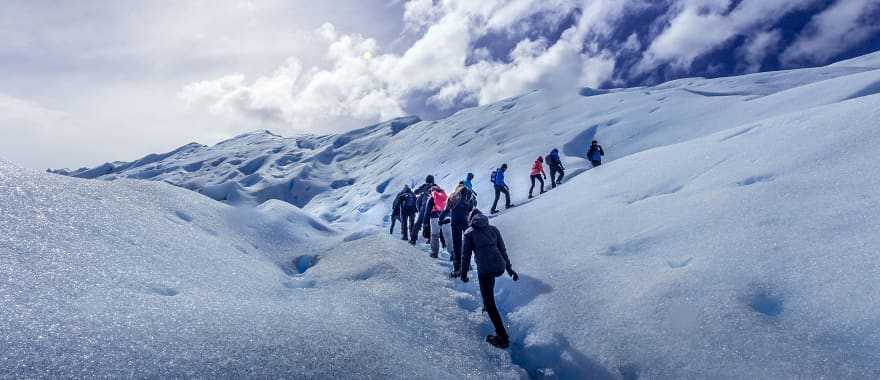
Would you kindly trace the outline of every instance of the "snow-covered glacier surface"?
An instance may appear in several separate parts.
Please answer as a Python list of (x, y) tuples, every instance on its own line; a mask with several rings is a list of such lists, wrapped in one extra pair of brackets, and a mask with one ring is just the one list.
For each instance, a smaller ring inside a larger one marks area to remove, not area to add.
[(400, 378), (479, 378), (516, 377), (521, 370), (510, 364), (510, 356), (472, 342), (482, 327), (450, 299), (455, 293), (437, 272), (433, 261), (413, 253), (407, 244), (365, 234), (357, 241), (286, 203), (272, 200), (256, 208), (234, 208), (200, 195), (159, 182), (129, 181), (90, 181), (31, 172), (0, 161), (0, 309), (0, 378), (183, 377)]
[[(712, 79), (683, 79), (653, 87), (583, 91), (561, 95), (537, 91), (431, 122), (406, 117), (340, 135), (281, 137), (265, 131), (243, 135), (210, 147), (190, 143), (170, 153), (59, 173), (111, 181), (92, 181), (26, 172), (5, 163), (0, 177), (3, 237), (0, 296), (15, 308), (4, 310), (6, 350), (0, 358), (10, 374), (87, 375), (89, 369), (113, 376), (135, 368), (135, 375), (292, 375), (305, 377), (764, 378), (880, 378), (880, 318), (874, 310), (880, 299), (880, 168), (875, 161), (880, 151), (880, 55), (874, 54), (824, 67)], [(448, 189), (472, 171), (482, 209), (492, 200), (489, 172), (504, 161), (511, 166), (508, 177), (517, 207), (491, 220), (504, 232), (519, 282), (500, 279), (496, 293), (514, 342), (509, 352), (490, 349), (479, 337), (491, 330), (480, 310), (475, 283), (453, 283), (443, 278), (447, 266), (428, 260), (421, 251), (373, 233), (384, 223), (391, 197), (405, 184), (417, 184), (429, 173)], [(531, 201), (525, 199), (531, 161), (555, 147), (563, 153), (568, 178), (563, 185)], [(583, 158), (591, 139), (599, 139), (607, 152), (605, 165), (592, 170)]]

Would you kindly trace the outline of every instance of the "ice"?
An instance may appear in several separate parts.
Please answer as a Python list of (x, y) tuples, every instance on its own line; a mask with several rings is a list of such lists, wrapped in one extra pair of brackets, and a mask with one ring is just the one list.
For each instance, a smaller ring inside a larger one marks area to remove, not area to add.
[[(0, 166), (0, 240), (0, 296), (5, 306), (2, 325), (5, 344), (0, 366), (16, 377), (125, 376), (209, 376), (458, 378), (462, 377), (639, 378), (880, 378), (880, 319), (875, 310), (880, 298), (880, 201), (880, 167), (875, 163), (880, 143), (880, 62), (876, 53), (828, 66), (713, 79), (687, 78), (651, 87), (581, 91), (565, 94), (536, 91), (433, 121), (401, 118), (339, 135), (282, 137), (266, 131), (249, 133), (207, 148), (196, 144), (129, 163), (119, 162), (57, 173), (109, 181), (91, 181), (31, 173), (5, 163)], [(511, 167), (507, 175), (516, 207), (492, 219), (502, 232), (521, 281), (499, 278), (495, 295), (513, 340), (510, 353), (490, 348), (481, 338), (490, 331), (475, 284), (444, 279), (450, 267), (385, 234), (392, 197), (405, 185), (419, 185), (429, 173), (448, 191), (472, 171), (481, 209), (493, 201), (489, 173), (503, 162)], [(567, 167), (564, 184), (533, 200), (526, 200), (531, 162), (556, 147)], [(590, 140), (597, 139), (607, 151), (603, 165), (594, 169), (584, 158)]]
[(428, 258), (414, 254), (402, 243), (374, 235), (343, 245), (341, 232), (288, 203), (270, 200), (256, 208), (231, 207), (198, 194), (163, 183), (123, 180), (110, 182), (83, 180), (32, 172), (0, 161), (0, 291), (0, 378), (139, 377), (442, 378), (512, 378), (521, 373), (504, 354), (479, 345), (478, 322), (469, 321), (454, 302), (446, 302), (448, 289)]

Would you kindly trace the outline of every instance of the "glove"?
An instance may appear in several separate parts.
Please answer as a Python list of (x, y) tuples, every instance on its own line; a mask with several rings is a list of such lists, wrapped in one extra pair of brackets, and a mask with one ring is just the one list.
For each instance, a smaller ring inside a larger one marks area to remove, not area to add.
[(515, 282), (518, 281), (518, 274), (511, 268), (513, 267), (509, 267), (506, 269), (508, 274)]
[(547, 177), (546, 174), (543, 174), (543, 179), (545, 179), (546, 181)]
[(466, 270), (461, 273), (461, 281), (466, 283), (467, 282), (469, 281)]

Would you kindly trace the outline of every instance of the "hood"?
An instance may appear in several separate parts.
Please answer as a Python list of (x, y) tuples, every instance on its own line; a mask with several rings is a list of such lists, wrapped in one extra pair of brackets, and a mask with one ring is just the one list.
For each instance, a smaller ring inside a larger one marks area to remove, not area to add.
[(478, 214), (473, 215), (470, 222), (471, 227), (478, 228), (484, 228), (488, 226), (489, 226), (489, 222), (488, 217), (481, 213), (476, 213)]

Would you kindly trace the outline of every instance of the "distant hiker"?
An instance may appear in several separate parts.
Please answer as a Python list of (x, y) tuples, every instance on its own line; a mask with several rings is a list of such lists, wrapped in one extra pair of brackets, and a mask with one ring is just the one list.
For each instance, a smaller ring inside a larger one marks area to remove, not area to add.
[(469, 190), (473, 191), (473, 186), (472, 181), (474, 177), (474, 173), (467, 173), (466, 179), (463, 181), (463, 185)]
[[(395, 203), (398, 207), (398, 217), (401, 223), (402, 233), (402, 240), (409, 240), (408, 233), (413, 230), (414, 222), (417, 211), (417, 198), (411, 189), (408, 185), (404, 185), (403, 190), (399, 193), (395, 199)], [(392, 225), (392, 235), (393, 233), (393, 223)]]
[(533, 164), (530, 175), (531, 185), (529, 192), (529, 199), (533, 198), (533, 192), (535, 185), (536, 180), (540, 182), (540, 194), (544, 194), (544, 179), (546, 179), (546, 174), (543, 167), (544, 157), (539, 156)]
[(601, 165), (602, 156), (604, 156), (604, 151), (601, 145), (599, 145), (597, 141), (593, 140), (591, 145), (587, 153), (587, 157), (591, 163), (594, 168)]
[(428, 239), (430, 231), (429, 212), (427, 209), (427, 204), (430, 197), (430, 190), (434, 185), (434, 179), (433, 175), (427, 175), (424, 183), (413, 192), (417, 197), (417, 219), (409, 237), (411, 244), (415, 244), (418, 236), (418, 231), (421, 230), (424, 238)]
[(449, 277), (455, 278), (460, 276), (460, 270), (463, 235), (469, 224), (468, 220), (470, 213), (476, 206), (477, 202), (474, 193), (461, 183), (449, 197), (444, 215), (440, 215), (443, 221), (447, 216), (450, 220), (452, 239), (452, 254), (453, 270)]
[(495, 191), (495, 196), (491, 211), (493, 213), (498, 213), (497, 204), (502, 193), (505, 195), (505, 208), (513, 207), (510, 200), (509, 188), (505, 182), (505, 173), (508, 167), (507, 164), (502, 164), (500, 168), (496, 169), (492, 174), (492, 180)]
[[(391, 219), (390, 234), (394, 234), (395, 223), (400, 219), (400, 210), (399, 196), (395, 198), (392, 205), (392, 209), (390, 217)], [(402, 223), (402, 229), (405, 230), (406, 228)]]
[(551, 187), (554, 188), (563, 181), (564, 173), (564, 168), (561, 160), (559, 156), (558, 149), (553, 149), (546, 157), (546, 161), (548, 165), (550, 170), (551, 180)]
[(501, 233), (496, 227), (490, 225), (487, 217), (481, 213), (478, 209), (474, 209), (469, 217), (470, 227), (464, 234), (460, 277), (463, 282), (468, 282), (468, 275), (472, 253), (476, 261), (480, 291), (484, 307), (496, 331), (495, 335), (488, 335), (486, 339), (490, 344), (503, 349), (509, 347), (509, 338), (495, 302), (494, 291), (495, 279), (506, 272), (512, 277), (513, 281), (518, 281), (518, 275), (512, 268)]
[(436, 259), (439, 255), (440, 243), (441, 236), (446, 242), (450, 241), (451, 229), (449, 223), (442, 223), (440, 218), (446, 208), (448, 197), (445, 191), (441, 187), (434, 185), (431, 190), (430, 196), (428, 200), (427, 207), (430, 216), (431, 244), (431, 257)]

